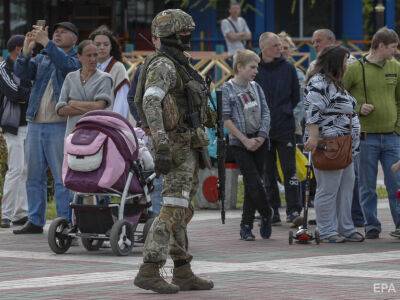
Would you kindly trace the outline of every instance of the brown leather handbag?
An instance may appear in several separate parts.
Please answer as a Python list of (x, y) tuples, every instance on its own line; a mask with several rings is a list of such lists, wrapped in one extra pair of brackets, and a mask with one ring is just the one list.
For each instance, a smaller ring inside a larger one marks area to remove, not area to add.
[[(344, 169), (352, 163), (352, 134), (347, 135), (329, 138), (325, 138), (318, 142), (317, 148), (312, 155), (312, 159), (313, 165), (316, 169), (323, 170), (337, 170)], [(352, 116), (350, 116), (350, 130), (352, 130)]]

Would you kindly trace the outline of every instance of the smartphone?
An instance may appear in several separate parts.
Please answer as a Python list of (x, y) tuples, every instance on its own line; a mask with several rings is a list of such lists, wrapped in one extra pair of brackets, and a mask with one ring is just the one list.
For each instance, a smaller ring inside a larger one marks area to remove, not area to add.
[(37, 20), (36, 23), (37, 26), (41, 26), (43, 30), (45, 28), (46, 24), (46, 20)]

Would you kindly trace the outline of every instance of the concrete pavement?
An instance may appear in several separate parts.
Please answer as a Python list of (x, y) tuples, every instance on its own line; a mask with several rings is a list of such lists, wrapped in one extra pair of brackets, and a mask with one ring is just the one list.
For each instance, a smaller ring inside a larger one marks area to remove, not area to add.
[[(246, 242), (239, 240), (240, 211), (228, 211), (225, 225), (221, 224), (218, 211), (198, 211), (189, 227), (190, 237), (190, 251), (194, 255), (193, 268), (195, 272), (213, 280), (216, 286), (212, 291), (191, 292), (183, 292), (173, 295), (160, 295), (134, 287), (132, 282), (141, 261), (141, 248), (138, 243), (129, 257), (117, 257), (112, 254), (111, 249), (102, 249), (97, 252), (87, 252), (82, 246), (70, 248), (65, 255), (57, 255), (52, 253), (47, 244), (47, 235), (16, 236), (12, 234), (11, 229), (0, 229), (0, 299), (196, 299), (377, 299), (400, 299), (400, 239), (395, 239), (387, 235), (393, 228), (387, 201), (382, 200), (379, 207), (379, 215), (383, 225), (383, 232), (379, 240), (368, 240), (363, 243), (292, 245), (288, 245), (288, 224), (273, 228), (271, 240), (262, 240), (255, 225), (256, 242)], [(171, 278), (171, 261), (165, 269), (167, 278)]]

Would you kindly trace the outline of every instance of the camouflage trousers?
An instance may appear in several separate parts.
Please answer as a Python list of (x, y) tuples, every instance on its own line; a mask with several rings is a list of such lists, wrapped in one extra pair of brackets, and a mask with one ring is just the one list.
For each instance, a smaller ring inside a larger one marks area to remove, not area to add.
[(198, 182), (198, 153), (190, 149), (185, 161), (180, 165), (164, 176), (163, 197), (182, 199), (189, 201), (189, 207), (173, 205), (164, 205), (161, 209), (159, 216), (155, 219), (149, 232), (144, 247), (143, 254), (145, 263), (156, 263), (161, 266), (166, 263), (168, 252), (173, 260), (183, 260), (192, 261), (192, 256), (188, 251), (187, 225), (190, 221), (193, 215), (193, 208), (190, 201), (196, 193)]

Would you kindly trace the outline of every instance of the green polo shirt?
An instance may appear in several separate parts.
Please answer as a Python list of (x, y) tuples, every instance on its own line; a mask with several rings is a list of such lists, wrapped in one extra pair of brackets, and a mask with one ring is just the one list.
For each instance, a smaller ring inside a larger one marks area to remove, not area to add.
[[(361, 130), (370, 133), (386, 133), (395, 132), (400, 134), (400, 63), (393, 59), (385, 61), (383, 65), (372, 63), (363, 58), (363, 62), (365, 70), (365, 78), (368, 103), (373, 105), (375, 109), (367, 116), (360, 115), (361, 126)], [(366, 103), (364, 89), (362, 67), (359, 61), (348, 66), (343, 79), (344, 88), (348, 91), (357, 99), (357, 111), (359, 112), (362, 104)]]

